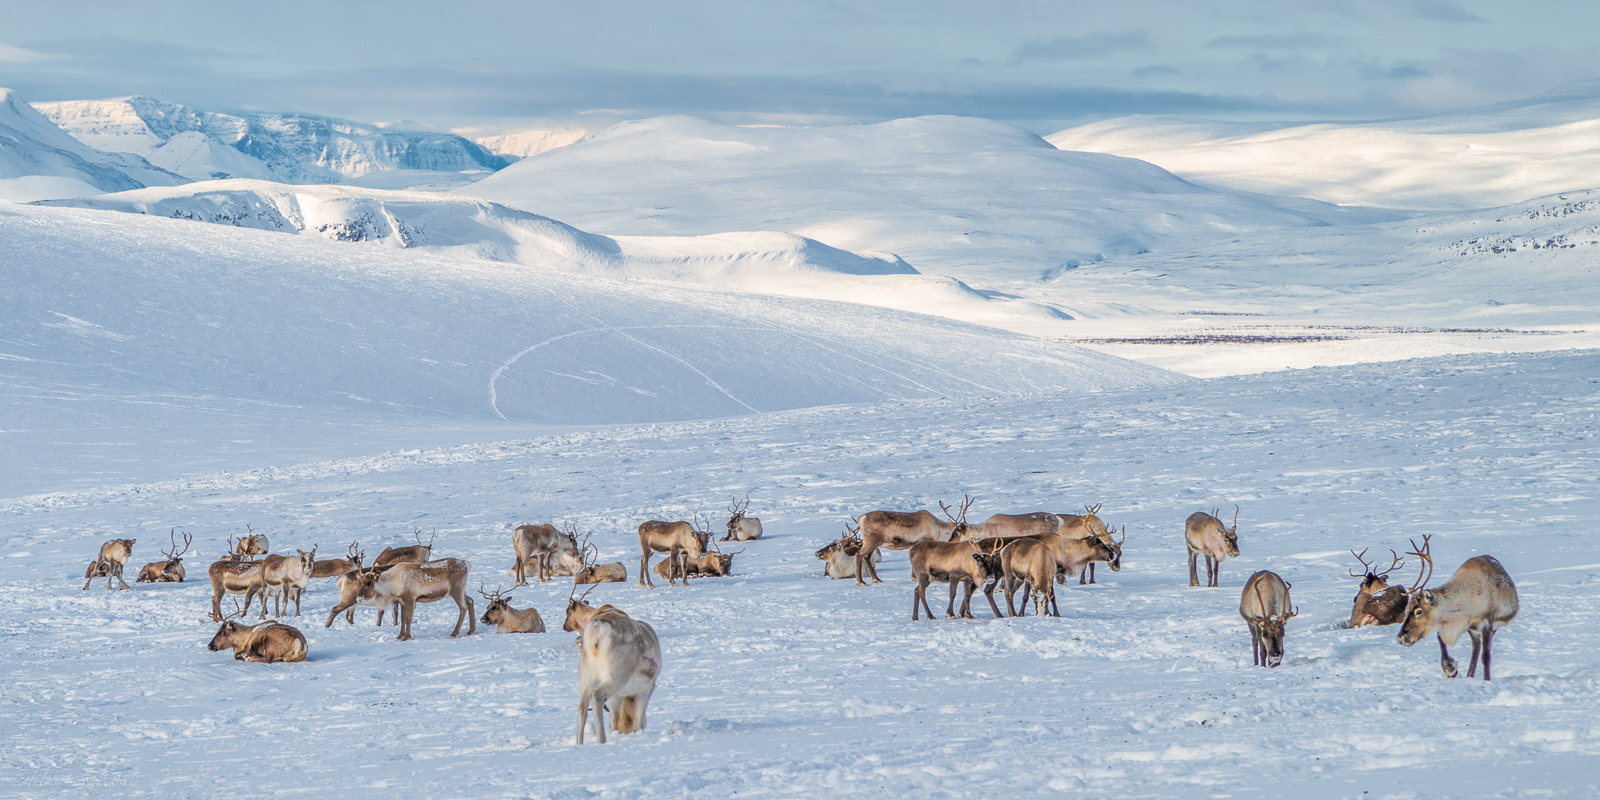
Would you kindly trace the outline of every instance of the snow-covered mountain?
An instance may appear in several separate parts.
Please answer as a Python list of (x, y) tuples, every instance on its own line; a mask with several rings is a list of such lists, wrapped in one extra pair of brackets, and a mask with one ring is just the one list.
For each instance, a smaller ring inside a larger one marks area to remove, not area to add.
[(1231, 123), (1172, 116), (1132, 116), (1098, 122), (1057, 132), (1046, 139), (1064, 150), (1114, 154), (1151, 162), (1186, 178), (1245, 191), (1304, 197), (1336, 203), (1415, 209), (1470, 209), (1504, 205), (1555, 193), (1600, 187), (1600, 82), (1588, 82), (1522, 100), (1424, 118), (1352, 124)]
[(520, 159), (570, 145), (589, 137), (593, 132), (583, 129), (532, 129), (503, 134), (472, 136), (472, 140), (491, 152), (499, 155)]
[(954, 279), (922, 274), (897, 256), (880, 253), (855, 254), (794, 234), (766, 231), (722, 233), (690, 237), (608, 236), (585, 232), (557, 221), (478, 198), (446, 193), (385, 191), (343, 186), (294, 186), (258, 181), (232, 180), (197, 183), (168, 189), (146, 189), (82, 199), (45, 201), (49, 205), (101, 209), (308, 235), (331, 240), (428, 251), (438, 254), (516, 263), (604, 277), (696, 283), (757, 293), (852, 301), (987, 323), (999, 318), (1066, 319), (1060, 313), (1040, 304), (984, 294)]
[(992, 121), (957, 117), (922, 117), (869, 125), (816, 128), (742, 128), (682, 116), (622, 123), (576, 144), (528, 158), (460, 191), (613, 234), (691, 235), (733, 230), (786, 230), (848, 250), (896, 252), (924, 271), (951, 275), (970, 283), (1036, 279), (1055, 268), (1258, 230), (1308, 227), (1393, 216), (1345, 210), (1317, 203), (1286, 203), (1196, 186), (1147, 163), (1104, 155), (1062, 152), (1031, 133)]
[(182, 176), (168, 172), (135, 155), (103, 152), (86, 145), (65, 133), (9, 89), (0, 88), (0, 200), (25, 201), (38, 197), (120, 191), (152, 185), (169, 186), (188, 182)]
[(309, 114), (279, 113), (228, 114), (204, 111), (145, 97), (136, 96), (106, 100), (39, 103), (34, 107), (77, 140), (101, 150), (137, 154), (162, 167), (195, 180), (252, 178), (291, 183), (340, 183), (375, 173), (401, 170), (485, 174), (504, 167), (508, 161), (455, 134), (389, 128)]

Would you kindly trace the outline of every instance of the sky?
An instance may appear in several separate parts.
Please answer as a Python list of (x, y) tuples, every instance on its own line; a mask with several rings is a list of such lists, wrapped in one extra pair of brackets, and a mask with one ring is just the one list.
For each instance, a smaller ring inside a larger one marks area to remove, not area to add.
[(427, 127), (494, 133), (533, 127), (597, 127), (628, 118), (685, 113), (733, 123), (838, 124), (929, 114), (960, 114), (993, 118), (1045, 133), (1089, 121), (1131, 114), (1185, 114), (1225, 119), (1342, 120), (1417, 116), (1527, 96), (1600, 74), (1600, 2), (1560, 0), (1123, 0), (1116, 2), (885, 0), (880, 2), (527, 0), (519, 2), (388, 0), (382, 3), (285, 0), (275, 3), (0, 1), (0, 84), (35, 102), (143, 95), (214, 111), (301, 111), (371, 122), (406, 120)]

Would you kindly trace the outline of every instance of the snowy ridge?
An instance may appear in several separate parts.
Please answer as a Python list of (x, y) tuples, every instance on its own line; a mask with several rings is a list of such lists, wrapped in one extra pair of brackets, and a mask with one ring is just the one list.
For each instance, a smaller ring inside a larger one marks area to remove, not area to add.
[(580, 129), (570, 129), (552, 130), (535, 129), (505, 134), (482, 136), (475, 136), (471, 139), (489, 151), (498, 155), (517, 158), (525, 158), (576, 143), (592, 135), (591, 131)]
[(187, 182), (185, 178), (154, 166), (138, 156), (97, 151), (66, 134), (9, 89), (0, 88), (0, 200), (25, 201), (35, 199), (40, 192), (63, 191), (83, 194), (81, 187), (87, 186), (99, 191), (120, 191), (152, 185), (170, 186)]
[(108, 151), (137, 154), (162, 167), (195, 180), (251, 178), (293, 183), (337, 183), (379, 172), (399, 170), (490, 173), (508, 162), (455, 134), (400, 130), (308, 114), (278, 113), (228, 114), (201, 111), (182, 105), (136, 96), (104, 100), (39, 103), (35, 107), (69, 134), (88, 145)]

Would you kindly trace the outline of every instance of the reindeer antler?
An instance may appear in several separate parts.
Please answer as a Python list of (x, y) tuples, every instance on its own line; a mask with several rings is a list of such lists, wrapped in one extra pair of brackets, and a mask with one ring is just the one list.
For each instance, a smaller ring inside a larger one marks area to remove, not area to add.
[(735, 498), (731, 499), (729, 511), (733, 517), (737, 518), (743, 516), (749, 505), (749, 497), (747, 493), (742, 504)]
[[(485, 591), (485, 585), (480, 582), (479, 594), (492, 604), (501, 599), (504, 593), (498, 585), (496, 590), (492, 594)], [(509, 598), (504, 598), (508, 600)]]
[(1240, 508), (1238, 504), (1236, 504), (1236, 511), (1234, 521), (1233, 519), (1234, 524), (1234, 528), (1236, 528), (1238, 523), (1238, 519), (1240, 511)]
[(228, 614), (222, 617), (221, 621), (225, 622), (236, 617), (241, 617), (244, 615), (244, 611), (240, 604), (239, 600), (235, 598), (233, 601), (236, 609), (235, 613)]
[(1423, 537), (1424, 541), (1421, 547), (1417, 546), (1414, 540), (1408, 540), (1413, 549), (1408, 554), (1418, 557), (1420, 563), (1419, 570), (1419, 577), (1416, 583), (1408, 590), (1408, 594), (1413, 593), (1426, 586), (1427, 581), (1431, 578), (1432, 564), (1430, 549), (1431, 534)]
[(1092, 506), (1085, 506), (1086, 512), (1086, 516), (1092, 516), (1096, 515), (1102, 504), (1095, 504)]
[(1359, 573), (1347, 570), (1352, 577), (1364, 577), (1368, 574), (1372, 574), (1372, 567), (1369, 563), (1365, 561), (1364, 556), (1369, 548), (1365, 548), (1358, 554), (1353, 549), (1349, 550), (1363, 567), (1363, 571)]

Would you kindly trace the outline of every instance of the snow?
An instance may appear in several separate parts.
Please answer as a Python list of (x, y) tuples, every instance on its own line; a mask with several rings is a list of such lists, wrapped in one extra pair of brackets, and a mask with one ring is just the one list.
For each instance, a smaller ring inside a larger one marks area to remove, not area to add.
[(13, 196), (37, 195), (40, 191), (55, 190), (71, 193), (57, 196), (73, 196), (81, 191), (81, 184), (88, 184), (102, 191), (119, 191), (151, 185), (172, 185), (184, 183), (185, 179), (154, 166), (137, 156), (101, 152), (84, 145), (62, 131), (25, 102), (13, 90), (0, 88), (0, 181), (34, 177), (69, 179), (70, 184), (34, 181), (8, 193)]
[[(499, 155), (519, 158), (525, 158), (570, 145), (589, 137), (593, 132), (583, 129), (531, 129), (495, 135), (473, 136), (472, 140), (491, 152)], [(469, 135), (466, 131), (457, 130), (463, 135)]]

